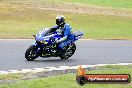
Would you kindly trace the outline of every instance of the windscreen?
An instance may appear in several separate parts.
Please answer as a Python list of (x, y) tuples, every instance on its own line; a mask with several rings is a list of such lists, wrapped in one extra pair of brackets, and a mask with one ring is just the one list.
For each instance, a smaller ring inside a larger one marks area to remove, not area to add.
[(44, 36), (48, 34), (51, 30), (50, 28), (43, 28), (42, 30), (37, 33), (37, 35), (39, 35)]

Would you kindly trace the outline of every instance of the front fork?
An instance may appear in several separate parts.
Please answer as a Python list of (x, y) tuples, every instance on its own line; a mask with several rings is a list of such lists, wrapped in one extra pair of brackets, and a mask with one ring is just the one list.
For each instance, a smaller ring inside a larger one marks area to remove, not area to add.
[(40, 45), (36, 42), (32, 44), (35, 46), (35, 53), (39, 54), (41, 51)]

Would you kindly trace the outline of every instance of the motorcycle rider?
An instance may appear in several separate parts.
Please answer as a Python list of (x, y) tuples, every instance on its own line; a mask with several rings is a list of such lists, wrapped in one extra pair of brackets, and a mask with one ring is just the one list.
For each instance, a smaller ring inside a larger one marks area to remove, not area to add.
[(55, 42), (58, 46), (59, 49), (64, 49), (64, 47), (71, 43), (74, 39), (74, 36), (71, 31), (71, 26), (67, 23), (65, 21), (65, 17), (62, 15), (58, 15), (56, 18), (56, 22), (57, 26), (52, 27), (50, 32), (53, 32), (57, 30), (58, 29), (60, 29), (62, 34), (62, 38), (61, 38)]

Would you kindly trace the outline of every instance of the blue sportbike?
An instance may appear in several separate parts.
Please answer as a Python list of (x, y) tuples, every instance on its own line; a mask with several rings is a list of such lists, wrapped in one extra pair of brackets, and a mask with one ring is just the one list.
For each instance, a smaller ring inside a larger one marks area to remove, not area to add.
[(33, 35), (36, 41), (36, 42), (27, 49), (25, 53), (25, 57), (28, 61), (32, 61), (37, 58), (40, 57), (60, 57), (62, 59), (67, 59), (72, 56), (75, 52), (76, 48), (76, 46), (74, 42), (78, 40), (83, 34), (82, 32), (78, 31), (74, 33), (73, 32), (74, 37), (74, 41), (73, 39), (64, 49), (58, 49), (57, 44), (56, 45), (55, 41), (60, 39), (61, 37), (62, 39), (62, 33), (58, 31), (51, 33), (49, 33), (50, 28), (44, 28), (35, 35)]

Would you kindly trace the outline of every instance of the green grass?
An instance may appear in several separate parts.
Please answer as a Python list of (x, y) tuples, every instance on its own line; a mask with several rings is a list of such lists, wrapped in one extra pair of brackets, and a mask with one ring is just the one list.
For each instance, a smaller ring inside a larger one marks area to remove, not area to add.
[[(61, 75), (55, 76), (53, 76), (45, 78), (34, 79), (30, 80), (20, 81), (14, 83), (2, 84), (1, 83), (0, 88), (81, 88), (76, 82), (76, 74), (72, 73), (68, 74)], [(92, 70), (86, 72), (89, 74), (128, 74), (132, 75), (132, 70), (130, 65), (127, 66), (105, 66), (105, 68), (110, 67), (111, 69), (111, 70)], [(82, 87), (84, 88), (132, 88), (131, 86), (132, 86), (131, 82), (130, 84), (87, 84)], [(117, 69), (114, 68), (116, 67)], [(113, 71), (112, 69), (113, 68)]]
[[(34, 34), (42, 28), (45, 27), (51, 27), (55, 25), (55, 18), (58, 14), (62, 14), (66, 16), (67, 20), (68, 23), (72, 25), (73, 30), (77, 29), (82, 31), (83, 33), (84, 31), (84, 37), (82, 38), (101, 39), (132, 39), (132, 18), (128, 17), (118, 16), (98, 15), (80, 14), (68, 12), (58, 11), (44, 10), (36, 8), (26, 8), (32, 6), (33, 3), (35, 3), (39, 6), (48, 6), (48, 2), (49, 4), (50, 2), (49, 7), (52, 7), (52, 5), (58, 5), (53, 1), (49, 0), (43, 1), (45, 0), (34, 1), (36, 0), (30, 0), (28, 4), (30, 5), (25, 4), (26, 2), (26, 0), (21, 1), (15, 0), (9, 1), (11, 0), (3, 0), (0, 2), (4, 3), (5, 5), (2, 4), (0, 7), (0, 38), (33, 38), (32, 35)], [(99, 0), (77, 0), (76, 3), (83, 3), (96, 2), (94, 3), (101, 1)], [(131, 5), (131, 1), (127, 0), (120, 0), (119, 4), (122, 3), (129, 1), (127, 2)], [(75, 2), (75, 0), (65, 0), (62, 2)], [(61, 1), (59, 0), (55, 0), (56, 2), (61, 3)], [(109, 4), (111, 4), (113, 0), (109, 0)], [(105, 0), (103, 1), (107, 2)]]
[(95, 6), (104, 7), (108, 7), (118, 9), (132, 9), (132, 0), (38, 0), (41, 2), (45, 2), (43, 3), (48, 2), (52, 3), (50, 2), (55, 3), (68, 3), (81, 4), (90, 5), (91, 7), (91, 5)]
[[(132, 0), (63, 0), (67, 2), (78, 3), (92, 5), (100, 6), (107, 7), (120, 8), (124, 8), (129, 9), (127, 8), (132, 9)], [(58, 0), (58, 1), (59, 1), (60, 0)]]
[[(132, 29), (131, 31), (132, 25), (132, 19), (124, 17), (109, 16), (101, 15), (97, 15), (79, 14), (74, 14), (64, 13), (64, 14), (67, 18), (67, 22), (72, 25), (73, 30), (77, 29), (84, 32), (84, 38), (99, 39), (132, 39)], [(37, 11), (34, 11), (34, 14), (28, 16), (28, 13), (25, 19), (25, 17), (16, 17), (18, 18), (11, 16), (13, 17), (8, 17), (2, 20), (0, 20), (0, 38), (32, 38), (33, 33), (34, 34), (42, 28), (45, 27), (51, 27), (55, 25), (55, 21), (54, 18), (56, 17), (57, 13), (47, 12), (40, 12), (38, 16), (37, 12), (38, 13)], [(46, 16), (49, 14), (50, 14), (48, 17)], [(44, 16), (41, 18), (42, 14)], [(1, 16), (0, 19), (2, 19)]]
[(74, 17), (71, 17), (73, 22), (71, 23), (73, 23), (73, 27), (75, 27), (81, 30), (85, 33), (85, 38), (100, 39), (106, 38), (107, 40), (107, 38), (110, 39), (131, 39), (132, 37), (131, 38), (132, 32), (131, 28), (132, 28), (131, 22), (132, 24), (132, 19), (127, 18), (123, 17), (110, 16), (98, 15), (77, 15), (75, 16), (74, 14)]
[(47, 3), (45, 2), (52, 3), (50, 2), (55, 3), (71, 3), (80, 4), (91, 5), (95, 6), (108, 7), (119, 9), (121, 8), (128, 9), (132, 9), (132, 0), (39, 0), (40, 2)]
[(19, 74), (7, 74), (5, 75), (0, 75), (0, 80), (12, 80), (17, 79), (23, 77)]

